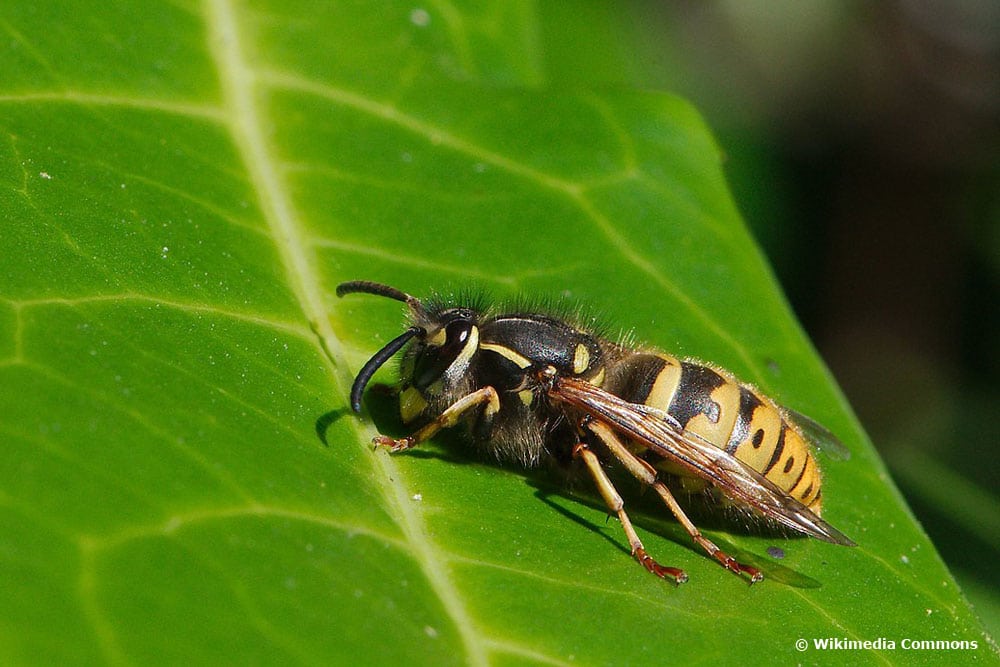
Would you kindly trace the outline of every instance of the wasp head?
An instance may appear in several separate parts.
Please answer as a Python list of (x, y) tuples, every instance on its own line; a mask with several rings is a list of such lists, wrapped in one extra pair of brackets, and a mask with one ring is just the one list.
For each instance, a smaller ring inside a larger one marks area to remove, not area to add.
[(407, 385), (422, 393), (440, 393), (441, 387), (455, 385), (462, 380), (478, 347), (479, 337), (476, 311), (463, 307), (426, 307), (420, 300), (397, 289), (383, 284), (365, 281), (353, 281), (340, 284), (337, 289), (338, 296), (354, 293), (365, 293), (388, 297), (407, 304), (412, 326), (383, 347), (359, 371), (351, 390), (351, 407), (356, 412), (360, 412), (362, 393), (376, 371), (407, 344), (413, 342), (404, 358), (402, 373)]

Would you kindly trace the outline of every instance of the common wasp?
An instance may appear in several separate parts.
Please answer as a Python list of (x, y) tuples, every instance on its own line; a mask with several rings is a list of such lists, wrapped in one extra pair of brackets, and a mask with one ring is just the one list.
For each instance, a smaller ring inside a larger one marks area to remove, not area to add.
[(426, 421), (412, 435), (398, 439), (379, 434), (373, 442), (395, 453), (416, 446), (441, 430), (465, 421), (474, 444), (501, 460), (529, 467), (548, 461), (582, 463), (610, 511), (618, 516), (636, 560), (654, 575), (681, 583), (688, 579), (683, 570), (658, 564), (646, 551), (624, 509), (625, 503), (601, 463), (615, 462), (659, 496), (695, 542), (726, 569), (755, 583), (764, 577), (760, 569), (737, 561), (699, 532), (661, 477), (682, 480), (686, 488), (699, 487), (723, 501), (745, 509), (766, 521), (831, 543), (851, 546), (855, 543), (821, 518), (821, 474), (811, 446), (823, 443), (837, 447), (836, 438), (820, 425), (776, 403), (725, 370), (697, 361), (610, 341), (562, 317), (515, 309), (509, 312), (477, 302), (457, 303), (437, 298), (426, 302), (387, 285), (366, 281), (340, 283), (336, 294), (365, 293), (404, 302), (411, 326), (376, 353), (357, 374), (350, 393), (351, 409), (360, 414), (362, 394), (376, 371), (403, 348), (398, 402), (403, 423)]

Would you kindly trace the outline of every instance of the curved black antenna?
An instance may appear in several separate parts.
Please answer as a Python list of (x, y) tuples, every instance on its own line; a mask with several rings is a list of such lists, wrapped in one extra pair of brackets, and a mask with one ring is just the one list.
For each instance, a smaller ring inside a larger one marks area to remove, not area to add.
[[(353, 383), (350, 396), (351, 406), (354, 412), (361, 413), (361, 397), (366, 386), (376, 371), (414, 337), (426, 335), (427, 331), (420, 326), (412, 326), (402, 334), (391, 341), (380, 350), (362, 367)], [(363, 293), (382, 296), (406, 303), (410, 309), (413, 317), (427, 317), (426, 311), (420, 300), (396, 288), (372, 281), (359, 280), (344, 282), (338, 285), (336, 291), (339, 298), (352, 293)]]
[(370, 281), (362, 281), (350, 281), (342, 283), (337, 287), (336, 292), (339, 298), (351, 293), (364, 293), (388, 297), (402, 302), (409, 303), (417, 299), (397, 289), (390, 286)]
[(375, 372), (411, 339), (417, 336), (425, 335), (426, 331), (422, 327), (413, 326), (387, 344), (372, 357), (362, 368), (355, 379), (351, 389), (350, 398), (353, 411), (360, 414), (361, 410), (361, 397), (366, 386)]
[(336, 291), (339, 298), (352, 293), (363, 293), (386, 297), (406, 303), (415, 317), (427, 317), (427, 311), (419, 299), (396, 288), (383, 284), (371, 281), (358, 280), (360, 281), (350, 281), (339, 284)]

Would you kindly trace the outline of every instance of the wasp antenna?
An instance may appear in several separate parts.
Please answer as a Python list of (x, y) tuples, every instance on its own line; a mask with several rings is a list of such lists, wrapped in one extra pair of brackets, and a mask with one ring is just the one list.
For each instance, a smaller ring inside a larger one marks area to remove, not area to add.
[(361, 408), (361, 398), (364, 390), (374, 373), (412, 338), (427, 334), (423, 328), (414, 326), (409, 328), (402, 334), (391, 341), (375, 354), (362, 368), (355, 379), (351, 389), (350, 399), (353, 411), (360, 414)]
[(383, 284), (370, 281), (350, 281), (339, 284), (336, 290), (338, 297), (342, 297), (348, 294), (355, 293), (364, 293), (391, 298), (402, 302), (409, 303), (417, 299), (393, 287)]
[(349, 281), (339, 284), (336, 291), (339, 298), (352, 293), (365, 293), (389, 298), (406, 303), (414, 314), (418, 316), (426, 316), (426, 310), (422, 302), (417, 298), (393, 287), (372, 281)]

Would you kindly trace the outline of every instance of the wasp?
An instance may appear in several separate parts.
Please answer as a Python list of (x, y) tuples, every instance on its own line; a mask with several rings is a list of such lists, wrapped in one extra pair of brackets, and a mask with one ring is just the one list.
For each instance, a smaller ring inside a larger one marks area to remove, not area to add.
[(838, 441), (818, 423), (785, 408), (724, 370), (698, 361), (610, 341), (565, 318), (533, 312), (505, 312), (474, 301), (464, 304), (435, 298), (426, 302), (387, 285), (366, 281), (340, 283), (336, 294), (364, 293), (397, 300), (407, 305), (410, 326), (376, 353), (357, 374), (350, 393), (351, 409), (360, 414), (362, 393), (377, 370), (404, 348), (398, 394), (403, 423), (425, 422), (409, 436), (397, 439), (379, 434), (372, 442), (395, 453), (415, 446), (444, 429), (465, 422), (477, 447), (501, 460), (531, 467), (546, 461), (568, 464), (581, 462), (610, 511), (619, 518), (635, 559), (652, 574), (679, 584), (688, 580), (684, 570), (659, 564), (647, 552), (625, 510), (625, 502), (604, 468), (613, 461), (657, 494), (698, 546), (726, 569), (754, 583), (764, 578), (760, 569), (737, 561), (704, 536), (687, 516), (664, 479), (685, 480), (685, 488), (699, 487), (726, 503), (747, 509), (767, 522), (832, 543), (853, 546), (852, 541), (820, 517), (822, 502), (821, 475), (812, 446)]

